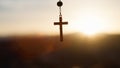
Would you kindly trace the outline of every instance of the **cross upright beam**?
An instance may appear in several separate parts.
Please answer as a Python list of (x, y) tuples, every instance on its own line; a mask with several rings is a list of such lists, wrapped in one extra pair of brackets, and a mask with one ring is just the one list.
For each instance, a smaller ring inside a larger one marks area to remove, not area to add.
[(59, 25), (60, 33), (60, 40), (62, 43), (63, 39), (63, 30), (62, 25), (68, 24), (68, 22), (62, 22), (62, 16), (59, 17), (59, 22), (54, 22), (54, 25)]

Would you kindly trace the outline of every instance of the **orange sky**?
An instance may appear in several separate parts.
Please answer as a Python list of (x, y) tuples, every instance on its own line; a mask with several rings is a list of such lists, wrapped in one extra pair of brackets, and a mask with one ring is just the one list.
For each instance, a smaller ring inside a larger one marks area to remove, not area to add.
[[(39, 34), (51, 35), (52, 34), (59, 34), (59, 27), (53, 25), (53, 22), (58, 21), (59, 11), (58, 13), (58, 8), (56, 5), (56, 4), (58, 0), (15, 0), (0, 0), (0, 36), (4, 35), (21, 34), (30, 34), (30, 33), (34, 34), (38, 33)], [(120, 31), (120, 6), (120, 1), (118, 0), (61, 0), (65, 3), (64, 4), (62, 8), (63, 20), (69, 22), (69, 25), (65, 25), (64, 28), (64, 33), (80, 32), (84, 32), (83, 33), (88, 31), (99, 32), (115, 33), (119, 33)]]

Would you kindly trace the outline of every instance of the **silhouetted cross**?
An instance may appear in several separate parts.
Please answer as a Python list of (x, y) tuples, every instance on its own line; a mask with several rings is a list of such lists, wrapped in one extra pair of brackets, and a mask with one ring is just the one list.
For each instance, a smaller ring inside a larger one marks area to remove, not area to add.
[(63, 34), (62, 25), (64, 24), (68, 24), (68, 22), (62, 22), (62, 16), (61, 11), (61, 7), (63, 4), (64, 3), (60, 0), (57, 2), (57, 7), (58, 5), (60, 14), (59, 16), (59, 22), (54, 22), (54, 25), (59, 25), (60, 27), (60, 40), (62, 43), (63, 39)]
[(54, 22), (54, 25), (59, 25), (60, 27), (60, 40), (62, 43), (63, 39), (63, 32), (62, 25), (64, 24), (68, 24), (68, 22), (62, 22), (62, 15), (60, 15), (59, 18), (59, 22)]

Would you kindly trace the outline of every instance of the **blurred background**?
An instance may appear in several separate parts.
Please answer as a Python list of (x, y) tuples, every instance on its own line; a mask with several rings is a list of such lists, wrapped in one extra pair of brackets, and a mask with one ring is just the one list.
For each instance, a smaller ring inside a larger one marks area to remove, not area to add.
[(59, 9), (56, 4), (59, 0), (0, 0), (0, 68), (120, 68), (120, 36), (120, 6), (120, 1), (118, 0), (73, 0), (75, 1), (69, 0), (62, 0), (64, 4), (63, 5), (62, 7), (63, 21), (67, 21), (70, 23), (67, 25), (63, 26), (64, 30), (64, 41), (62, 42), (59, 41), (59, 26), (54, 26), (53, 23), (59, 21)]

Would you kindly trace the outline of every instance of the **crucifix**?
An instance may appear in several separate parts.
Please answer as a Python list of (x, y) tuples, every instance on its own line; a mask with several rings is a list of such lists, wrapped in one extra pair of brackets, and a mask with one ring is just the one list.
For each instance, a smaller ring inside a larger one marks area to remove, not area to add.
[(68, 22), (63, 22), (62, 20), (61, 7), (63, 4), (61, 0), (59, 0), (57, 3), (57, 5), (59, 8), (60, 13), (59, 18), (59, 22), (54, 22), (54, 25), (59, 25), (60, 31), (60, 41), (63, 42), (63, 32), (62, 25), (68, 24)]

